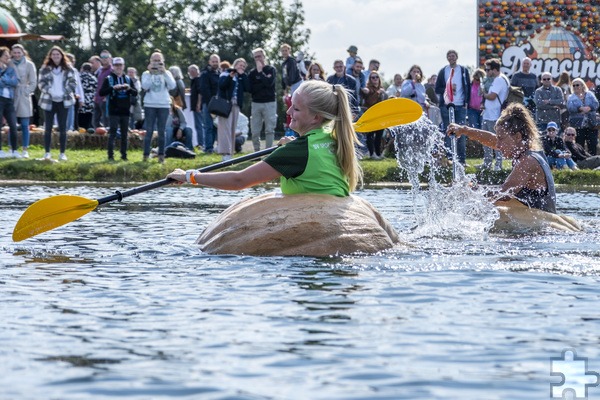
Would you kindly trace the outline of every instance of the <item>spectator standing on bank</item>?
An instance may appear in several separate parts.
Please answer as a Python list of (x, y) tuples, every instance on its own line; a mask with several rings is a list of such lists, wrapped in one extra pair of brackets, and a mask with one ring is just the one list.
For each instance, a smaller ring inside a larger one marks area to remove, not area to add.
[[(357, 83), (355, 78), (345, 72), (345, 68), (344, 63), (341, 59), (334, 60), (333, 66), (335, 73), (331, 75), (327, 78), (327, 82), (333, 85), (337, 84), (341, 85), (346, 89), (349, 96), (349, 101), (353, 118), (356, 119), (359, 113), (359, 105), (356, 90)], [(291, 98), (290, 100), (290, 106), (291, 104)]]
[[(387, 99), (387, 96), (385, 90), (382, 85), (380, 76), (377, 71), (372, 71), (369, 77), (369, 81), (364, 90), (364, 95), (363, 106), (366, 110), (377, 103)], [(374, 160), (379, 160), (383, 159), (382, 150), (382, 145), (383, 129), (380, 130), (366, 133), (366, 143), (370, 158)]]
[(136, 68), (132, 67), (127, 67), (127, 74), (131, 81), (132, 85), (138, 93), (135, 103), (131, 106), (129, 127), (132, 129), (136, 128), (139, 129), (143, 126), (144, 115), (143, 111), (142, 98), (141, 82)]
[(235, 150), (235, 139), (238, 116), (243, 105), (244, 99), (244, 92), (248, 92), (250, 88), (248, 77), (245, 71), (248, 66), (244, 58), (238, 58), (233, 63), (232, 67), (222, 72), (219, 79), (219, 97), (229, 100), (232, 106), (231, 111), (228, 117), (218, 117), (218, 129), (217, 152), (222, 155), (223, 161), (230, 160)]
[(32, 96), (37, 86), (37, 79), (36, 68), (34, 64), (29, 58), (25, 49), (21, 44), (14, 44), (11, 49), (12, 65), (20, 82), (15, 91), (14, 103), (17, 122), (21, 125), (22, 137), (22, 152), (21, 156), (24, 158), (29, 158), (28, 150), (30, 139), (30, 130), (29, 132), (30, 119), (33, 114)]
[(423, 75), (421, 67), (417, 65), (412, 65), (402, 85), (401, 92), (401, 97), (408, 98), (418, 103), (423, 108), (424, 112), (428, 112), (428, 105), (426, 101), (426, 89), (422, 83)]
[(216, 139), (216, 130), (214, 126), (212, 117), (208, 109), (208, 105), (211, 99), (217, 95), (219, 86), (219, 78), (221, 71), (220, 66), (221, 62), (220, 58), (217, 54), (213, 54), (209, 57), (208, 64), (202, 72), (200, 76), (201, 113), (203, 118), (204, 140), (204, 153), (211, 154), (214, 150), (214, 143)]
[(164, 160), (165, 137), (166, 123), (169, 113), (171, 102), (169, 91), (175, 88), (176, 84), (170, 72), (165, 69), (164, 55), (160, 52), (156, 51), (151, 55), (149, 64), (146, 71), (142, 74), (141, 81), (142, 88), (145, 92), (144, 99), (145, 128), (146, 132), (144, 139), (143, 161), (147, 161), (150, 154), (153, 131), (153, 127), (157, 126), (158, 142), (158, 162), (163, 164)]
[(364, 79), (367, 84), (368, 84), (368, 80), (372, 71), (374, 71), (378, 72), (380, 67), (380, 62), (376, 59), (371, 59), (369, 62), (368, 68), (363, 71)]
[(575, 78), (572, 84), (573, 92), (568, 99), (567, 106), (569, 113), (569, 124), (577, 130), (577, 141), (584, 149), (587, 144), (587, 151), (592, 155), (596, 155), (598, 143), (597, 116), (597, 111), (600, 104), (593, 93), (589, 91), (584, 81), (580, 78)]
[(252, 140), (254, 151), (260, 151), (260, 136), (264, 125), (266, 148), (269, 148), (273, 146), (275, 128), (277, 121), (276, 82), (276, 69), (268, 63), (265, 51), (261, 48), (256, 48), (252, 52), (255, 63), (255, 67), (250, 72), (248, 76), (249, 84), (249, 90), (252, 97), (251, 106), (251, 116), (250, 120)]
[(185, 84), (183, 78), (182, 72), (179, 66), (172, 66), (168, 68), (176, 82), (176, 89), (170, 90), (170, 94), (173, 99), (178, 106), (184, 111), (187, 107), (185, 97), (185, 93), (186, 89)]
[(102, 126), (108, 126), (109, 122), (106, 113), (106, 99), (99, 95), (99, 91), (105, 79), (112, 71), (112, 58), (111, 53), (107, 50), (102, 50), (100, 57), (101, 67), (96, 71), (97, 81), (98, 79), (97, 90), (94, 99), (94, 108), (93, 127), (96, 128)]
[[(565, 71), (560, 73), (559, 78), (556, 84), (562, 91), (564, 96), (564, 101), (567, 105), (568, 98), (572, 93), (571, 81), (569, 73)], [(569, 117), (568, 118), (569, 113), (567, 107), (561, 109), (561, 118), (560, 122), (561, 128), (564, 131), (568, 125)]]
[(66, 53), (67, 58), (75, 74), (77, 82), (77, 86), (75, 96), (75, 102), (73, 106), (69, 109), (67, 117), (67, 130), (70, 131), (79, 129), (79, 123), (78, 119), (79, 115), (79, 109), (83, 100), (84, 95), (79, 72), (76, 67), (76, 59), (74, 55), (70, 53)]
[(552, 80), (552, 75), (548, 72), (543, 72), (541, 78), (542, 86), (537, 89), (534, 94), (534, 101), (536, 105), (536, 123), (539, 131), (543, 132), (550, 121), (560, 121), (561, 115), (561, 110), (565, 107), (565, 103), (563, 93), (561, 89), (553, 85)]
[(386, 94), (387, 94), (389, 98), (396, 97), (401, 97), (401, 92), (402, 84), (404, 80), (401, 74), (398, 73), (394, 75), (394, 76), (392, 84), (390, 84), (386, 90)]
[(521, 62), (521, 71), (514, 74), (511, 79), (511, 85), (522, 88), (524, 95), (524, 104), (534, 115), (536, 110), (536, 106), (534, 99), (535, 90), (539, 87), (537, 76), (533, 73), (530, 72), (532, 61), (529, 57), (525, 57)]
[(205, 144), (204, 139), (204, 132), (201, 109), (202, 100), (200, 90), (200, 68), (195, 64), (193, 64), (188, 67), (188, 75), (190, 79), (190, 109), (191, 109), (194, 121), (194, 126), (196, 131), (197, 145), (198, 149), (203, 149)]
[(326, 76), (325, 71), (321, 64), (317, 62), (312, 62), (309, 67), (308, 70), (308, 75), (306, 79), (307, 80), (320, 80), (324, 81), (326, 80)]
[(14, 157), (15, 158), (21, 158), (17, 151), (17, 134), (16, 117), (14, 103), (14, 95), (19, 82), (17, 74), (14, 68), (10, 64), (10, 51), (8, 47), (2, 46), (0, 49), (0, 126), (2, 126), (2, 119), (5, 118), (9, 128), (9, 145), (10, 149), (9, 153), (5, 153), (0, 149), (0, 158)]
[(127, 161), (128, 133), (129, 121), (131, 106), (131, 97), (137, 96), (137, 91), (133, 85), (130, 78), (125, 73), (125, 60), (119, 56), (113, 59), (113, 72), (107, 76), (99, 92), (100, 95), (106, 97), (107, 107), (107, 112), (109, 120), (108, 161), (114, 161), (114, 145), (117, 135), (117, 130), (120, 130), (121, 141), (120, 146), (121, 160)]
[[(484, 109), (482, 115), (482, 130), (496, 134), (496, 123), (500, 116), (502, 111), (501, 106), (508, 96), (509, 86), (508, 78), (503, 75), (500, 71), (501, 63), (499, 59), (490, 59), (485, 62), (485, 72), (488, 78), (493, 79), (489, 91), (484, 91), (483, 95), (484, 101)], [(484, 159), (482, 168), (491, 170), (493, 158), (495, 158), (495, 163), (494, 170), (499, 171), (502, 169), (503, 156), (501, 150), (497, 149), (493, 149), (484, 145)]]
[(484, 105), (484, 100), (483, 96), (484, 92), (483, 87), (483, 79), (486, 74), (484, 70), (479, 68), (474, 71), (472, 78), (470, 98), (467, 110), (467, 118), (468, 126), (477, 129), (482, 129), (482, 112)]
[(286, 43), (281, 45), (280, 49), (282, 60), (282, 87), (285, 96), (288, 92), (291, 96), (297, 88), (303, 81), (301, 77), (300, 73), (297, 67), (296, 61), (291, 55), (292, 50), (290, 45)]
[[(449, 113), (447, 105), (454, 104), (454, 111), (455, 123), (463, 126), (466, 122), (466, 107), (469, 103), (471, 82), (469, 73), (467, 68), (461, 65), (457, 64), (458, 54), (455, 50), (448, 50), (446, 55), (448, 64), (439, 71), (436, 82), (435, 91), (439, 99), (439, 105), (442, 116), (444, 131), (449, 125)], [(466, 135), (460, 135), (456, 140), (457, 154), (458, 160), (453, 160), (465, 165), (466, 161)], [(445, 145), (448, 150), (448, 157), (453, 158), (450, 150), (452, 141), (450, 135), (445, 136)]]
[(94, 109), (94, 98), (97, 87), (97, 78), (92, 71), (92, 65), (86, 62), (82, 64), (80, 71), (80, 76), (83, 93), (82, 103), (79, 109), (79, 114), (78, 118), (80, 127), (87, 130), (92, 128), (92, 121)]
[(39, 103), (40, 108), (44, 110), (45, 118), (45, 125), (44, 140), (45, 154), (44, 159), (51, 160), (51, 143), (53, 123), (56, 116), (58, 122), (60, 151), (59, 158), (60, 161), (68, 161), (65, 152), (67, 143), (66, 126), (68, 110), (75, 102), (75, 94), (77, 83), (74, 71), (68, 62), (64, 52), (59, 46), (54, 46), (49, 51), (43, 63), (39, 73), (38, 86), (41, 92)]

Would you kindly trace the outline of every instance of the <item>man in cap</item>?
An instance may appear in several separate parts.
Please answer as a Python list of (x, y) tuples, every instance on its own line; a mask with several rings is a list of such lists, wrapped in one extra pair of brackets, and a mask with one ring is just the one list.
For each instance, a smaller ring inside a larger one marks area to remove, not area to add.
[(131, 103), (131, 96), (137, 96), (137, 91), (132, 83), (131, 79), (125, 72), (125, 62), (123, 58), (116, 56), (113, 60), (113, 70), (104, 80), (99, 92), (99, 96), (106, 97), (109, 124), (110, 128), (108, 146), (108, 157), (109, 161), (114, 161), (114, 145), (117, 134), (117, 129), (120, 129), (121, 141), (120, 151), (121, 153), (121, 160), (127, 161), (128, 132)]

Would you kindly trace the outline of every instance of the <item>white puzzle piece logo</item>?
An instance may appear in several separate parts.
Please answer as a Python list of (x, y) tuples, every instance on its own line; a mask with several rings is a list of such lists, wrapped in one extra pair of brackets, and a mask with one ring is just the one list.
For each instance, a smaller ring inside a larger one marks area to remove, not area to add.
[(589, 360), (585, 357), (577, 357), (577, 352), (573, 349), (565, 349), (562, 353), (562, 357), (555, 357), (551, 358), (551, 376), (560, 376), (562, 381), (555, 383), (551, 383), (550, 390), (550, 398), (575, 399), (588, 399), (588, 388), (600, 385), (600, 375), (594, 371), (588, 371), (587, 366)]

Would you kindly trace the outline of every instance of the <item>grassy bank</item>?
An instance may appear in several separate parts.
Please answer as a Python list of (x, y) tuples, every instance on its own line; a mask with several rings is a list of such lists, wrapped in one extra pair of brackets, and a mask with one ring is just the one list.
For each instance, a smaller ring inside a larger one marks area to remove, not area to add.
[[(106, 151), (98, 149), (89, 150), (67, 150), (68, 162), (51, 162), (39, 160), (45, 155), (41, 146), (32, 146), (29, 150), (31, 159), (0, 159), (0, 180), (68, 181), (127, 182), (148, 182), (162, 179), (169, 172), (176, 168), (188, 169), (202, 167), (220, 162), (221, 156), (200, 154), (194, 159), (183, 159), (167, 158), (164, 164), (160, 164), (154, 159), (143, 163), (141, 150), (131, 150), (128, 154), (129, 162), (119, 161), (111, 162), (107, 161)], [(364, 172), (366, 184), (382, 182), (407, 182), (406, 174), (398, 168), (395, 159), (390, 158), (380, 161), (365, 160), (361, 162)], [(579, 171), (553, 171), (556, 184), (577, 185), (600, 185), (600, 171), (581, 170)], [(498, 183), (503, 181), (507, 175), (510, 162), (505, 160), (505, 171), (477, 172), (473, 165), (481, 164), (481, 159), (468, 159), (466, 173), (471, 174), (477, 173), (478, 180), (482, 183)], [(441, 171), (437, 179), (442, 182), (451, 182), (451, 169), (447, 168)], [(228, 168), (237, 170), (247, 167), (252, 162), (246, 162)], [(52, 156), (57, 157), (59, 152), (55, 151)], [(421, 181), (427, 182), (424, 176)]]

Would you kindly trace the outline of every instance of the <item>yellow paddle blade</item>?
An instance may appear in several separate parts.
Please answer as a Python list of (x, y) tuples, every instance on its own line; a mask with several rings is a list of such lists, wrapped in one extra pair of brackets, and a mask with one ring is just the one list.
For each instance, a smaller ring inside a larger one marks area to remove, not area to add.
[(59, 195), (39, 200), (27, 208), (18, 221), (13, 231), (12, 237), (13, 241), (18, 242), (63, 225), (75, 220), (95, 209), (98, 205), (98, 201), (74, 195)]
[(393, 98), (377, 103), (368, 109), (354, 124), (354, 128), (356, 132), (371, 132), (383, 129), (414, 122), (421, 118), (423, 111), (422, 107), (414, 101), (406, 98)]

